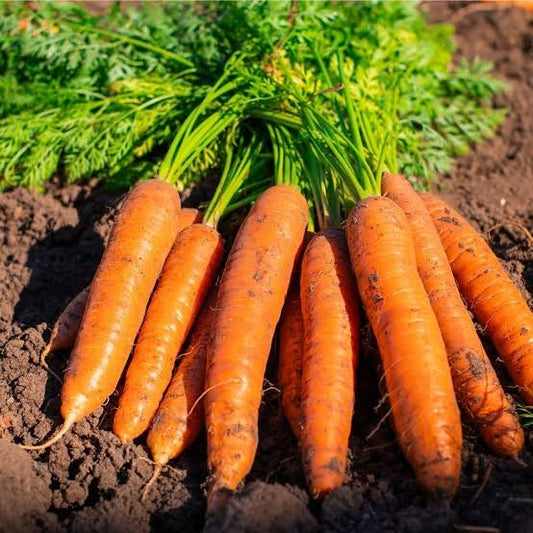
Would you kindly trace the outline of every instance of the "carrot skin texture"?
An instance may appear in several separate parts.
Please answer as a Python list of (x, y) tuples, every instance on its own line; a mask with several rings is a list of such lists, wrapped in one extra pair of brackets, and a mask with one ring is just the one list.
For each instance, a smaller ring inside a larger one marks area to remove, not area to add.
[(102, 259), (91, 285), (87, 305), (66, 373), (62, 390), (61, 411), (66, 427), (97, 409), (114, 390), (125, 366), (144, 315), (149, 298), (165, 259), (176, 237), (180, 204), (179, 196), (173, 186), (158, 180), (149, 180), (138, 185), (132, 190), (123, 205), (115, 223)]
[(414, 246), (407, 220), (400, 208), (391, 200), (385, 197), (370, 197), (358, 203), (351, 212), (346, 227), (348, 244), (361, 300), (366, 311), (380, 351), (393, 419), (400, 446), (415, 472), (417, 479), (426, 492), (440, 500), (450, 500), (456, 491), (460, 477), (462, 433), (458, 407), (455, 398), (446, 352), (437, 321), (417, 271)]
[(533, 315), (525, 300), (486, 242), (470, 224), (458, 213), (443, 201), (433, 195), (423, 194), (422, 198), (432, 218), (442, 243), (461, 293), (479, 322), (489, 335), (506, 366), (523, 399), (529, 404), (533, 406)]
[(41, 362), (42, 364), (48, 354), (60, 350), (68, 350), (74, 345), (84, 313), (88, 298), (90, 287), (86, 287), (71, 300), (62, 312), (56, 321), (53, 327), (50, 339), (46, 347), (41, 356)]
[(171, 378), (175, 360), (190, 330), (208, 292), (214, 283), (223, 255), (223, 239), (216, 230), (204, 224), (193, 224), (179, 234), (166, 260), (137, 338), (135, 349), (127, 371), (125, 384), (114, 419), (113, 430), (123, 443), (129, 442), (148, 429)]
[(295, 436), (299, 438), (301, 429), (300, 411), (301, 401), (301, 390), (302, 368), (304, 334), (300, 295), (299, 279), (293, 279), (281, 314), (279, 332), (279, 341), (280, 345), (279, 352), (278, 377), (281, 391), (281, 404), (283, 412), (288, 421)]
[(311, 494), (315, 497), (322, 497), (341, 485), (344, 478), (355, 396), (355, 372), (358, 360), (360, 316), (357, 289), (344, 232), (336, 229), (327, 229), (313, 236), (305, 251), (302, 262), (300, 286), (302, 315), (304, 328), (304, 341), (301, 388), (301, 413), (302, 427), (300, 436), (304, 471)]
[(516, 458), (524, 443), (524, 434), (512, 405), (507, 397), (487, 356), (459, 292), (445, 252), (435, 227), (424, 203), (405, 178), (400, 175), (386, 174), (382, 181), (382, 191), (400, 206), (406, 215), (413, 235), (418, 270), (436, 316), (448, 354), (448, 358), (458, 402), (473, 424), (477, 426), (487, 445), (496, 453)]
[(147, 443), (155, 463), (163, 465), (186, 449), (199, 435), (204, 425), (204, 410), (201, 396), (204, 391), (207, 351), (212, 338), (212, 331), (216, 314), (216, 294), (213, 290), (207, 298), (194, 326), (186, 351), (183, 356), (153, 420), (147, 439)]
[[(79, 293), (70, 301), (56, 321), (52, 330), (50, 339), (41, 357), (42, 363), (48, 354), (60, 350), (69, 350), (74, 346), (88, 298), (90, 286), (88, 286)], [(202, 214), (199, 210), (192, 208), (182, 208), (179, 214), (178, 225), (178, 232), (191, 224), (201, 222), (202, 218)]]
[(211, 474), (208, 502), (208, 507), (212, 509), (227, 491), (234, 491), (252, 466), (257, 444), (258, 413), (261, 400), (264, 374), (275, 329), (280, 316), (299, 249), (303, 240), (308, 219), (308, 208), (304, 197), (292, 187), (277, 185), (266, 190), (258, 199), (240, 228), (230, 253), (220, 282), (217, 305), (218, 313), (215, 325), (213, 346), (208, 358), (206, 386), (208, 391), (205, 402), (208, 443), (208, 463)]

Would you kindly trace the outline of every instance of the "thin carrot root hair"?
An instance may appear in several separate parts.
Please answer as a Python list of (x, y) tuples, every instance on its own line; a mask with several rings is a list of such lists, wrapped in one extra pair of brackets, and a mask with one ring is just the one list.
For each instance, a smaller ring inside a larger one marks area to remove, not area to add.
[(222, 382), (216, 383), (204, 390), (200, 396), (196, 400), (187, 414), (187, 417), (189, 417), (202, 399), (202, 398), (212, 390), (218, 387), (234, 382), (238, 383), (242, 381), (238, 378), (231, 378)]
[(161, 473), (162, 469), (164, 465), (156, 463), (154, 467), (153, 473), (151, 477), (144, 487), (141, 497), (141, 502), (145, 501), (152, 487), (159, 477)]
[(53, 437), (41, 444), (37, 445), (17, 445), (21, 448), (27, 450), (42, 450), (47, 448), (59, 441), (65, 434), (69, 431), (73, 424), (73, 420), (68, 420), (67, 418), (64, 422), (57, 433)]

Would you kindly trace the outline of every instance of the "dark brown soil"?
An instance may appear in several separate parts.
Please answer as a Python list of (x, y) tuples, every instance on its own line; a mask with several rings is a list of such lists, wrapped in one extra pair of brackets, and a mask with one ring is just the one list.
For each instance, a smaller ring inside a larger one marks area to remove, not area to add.
[[(25, 452), (8, 442), (40, 442), (59, 425), (59, 383), (38, 365), (38, 356), (48, 338), (53, 321), (68, 301), (90, 281), (102, 252), (119, 197), (91, 185), (82, 187), (51, 185), (43, 196), (19, 189), (0, 195), (0, 438), (0, 511), (0, 531), (80, 531), (94, 532), (199, 531), (204, 527), (206, 462), (204, 438), (165, 469), (145, 504), (140, 502), (140, 494), (152, 471), (143, 439), (123, 447), (110, 430), (115, 400), (78, 424), (57, 444), (43, 452)], [(205, 526), (208, 531), (265, 532), (269, 531), (394, 532), (468, 531), (465, 526), (484, 526), (474, 531), (533, 532), (533, 433), (529, 431), (522, 459), (527, 466), (489, 454), (472, 429), (465, 427), (462, 481), (457, 497), (449, 510), (427, 504), (397, 446), (388, 419), (367, 439), (384, 412), (374, 409), (379, 399), (375, 352), (367, 347), (362, 355), (357, 410), (353, 425), (352, 452), (344, 486), (319, 503), (309, 501), (301, 473), (296, 443), (279, 411), (279, 396), (274, 388), (265, 393), (261, 416), (260, 445), (254, 467), (241, 494), (234, 498), (224, 516), (216, 516)], [(476, 54), (495, 62), (496, 74), (512, 83), (512, 91), (497, 102), (510, 108), (509, 117), (496, 138), (483, 144), (458, 163), (455, 171), (441, 180), (441, 194), (462, 211), (485, 234), (496, 224), (504, 224), (492, 232), (493, 247), (526, 296), (533, 291), (533, 251), (523, 231), (511, 222), (531, 228), (533, 220), (533, 84), (533, 18), (517, 9), (468, 15), (459, 24), (458, 40), (461, 52), (472, 58)], [(432, 17), (442, 19), (461, 6), (432, 4)], [(68, 353), (57, 353), (49, 360), (54, 371), (62, 374)], [(510, 393), (514, 392), (500, 363), (494, 358), (496, 366)], [(269, 367), (268, 378), (274, 382), (274, 369)], [(487, 340), (488, 353), (495, 353)]]

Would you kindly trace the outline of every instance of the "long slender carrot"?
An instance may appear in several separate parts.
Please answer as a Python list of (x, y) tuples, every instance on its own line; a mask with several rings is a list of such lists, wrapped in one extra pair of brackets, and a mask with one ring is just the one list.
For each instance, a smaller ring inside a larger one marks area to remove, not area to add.
[(300, 434), (304, 469), (311, 494), (316, 497), (324, 496), (343, 483), (354, 404), (355, 371), (358, 359), (359, 331), (360, 318), (356, 283), (343, 230), (327, 229), (315, 235), (306, 248), (302, 261), (300, 289), (304, 331), (304, 347), (301, 392), (301, 411), (302, 429)]
[(307, 202), (297, 190), (289, 186), (277, 185), (266, 190), (258, 199), (238, 232), (220, 282), (217, 305), (218, 313), (215, 324), (213, 346), (208, 361), (206, 384), (207, 393), (205, 402), (208, 443), (208, 463), (211, 474), (207, 507), (214, 510), (225, 502), (228, 492), (235, 490), (252, 466), (257, 445), (258, 415), (262, 392), (263, 378), (274, 332), (281, 313), (297, 254), (303, 240), (308, 218)]
[(444, 250), (432, 220), (422, 200), (404, 177), (397, 174), (385, 174), (382, 183), (382, 192), (397, 203), (405, 213), (412, 231), (415, 249), (418, 271), (436, 315), (448, 354), (448, 358), (458, 402), (471, 421), (477, 426), (487, 445), (499, 454), (516, 457), (524, 444), (524, 434), (512, 405), (502, 389), (496, 374), (484, 350), (473, 323), (458, 290)]
[(173, 186), (159, 180), (149, 180), (136, 186), (125, 200), (112, 230), (109, 241), (92, 283), (86, 308), (82, 322), (65, 376), (62, 391), (61, 413), (64, 420), (61, 430), (49, 441), (39, 446), (28, 448), (41, 449), (58, 441), (73, 424), (99, 407), (114, 390), (120, 378), (142, 321), (149, 298), (165, 259), (176, 237), (180, 204), (179, 196)]
[(113, 430), (123, 443), (128, 442), (147, 430), (171, 378), (175, 359), (190, 330), (208, 292), (213, 284), (223, 256), (223, 240), (219, 233), (213, 228), (204, 224), (193, 224), (179, 234), (167, 258), (138, 336), (133, 356), (128, 368), (125, 384), (114, 419)]
[[(53, 327), (50, 339), (40, 357), (40, 362), (42, 366), (48, 369), (46, 358), (50, 353), (61, 350), (68, 350), (72, 348), (75, 342), (79, 329), (88, 298), (90, 287), (86, 287), (72, 299), (65, 308), (55, 323)], [(192, 208), (182, 208), (179, 214), (178, 225), (178, 232), (190, 225), (196, 222), (201, 222), (202, 214), (199, 210)]]
[(376, 337), (382, 360), (392, 414), (399, 442), (420, 483), (425, 490), (439, 499), (449, 500), (457, 489), (460, 472), (462, 434), (458, 408), (456, 402), (446, 352), (437, 321), (417, 270), (414, 246), (407, 220), (400, 208), (391, 200), (385, 197), (370, 196), (355, 205), (349, 217), (346, 229), (351, 258), (361, 299)]
[(40, 364), (44, 367), (48, 369), (48, 365), (45, 360), (49, 353), (60, 350), (68, 350), (73, 346), (77, 336), (87, 302), (90, 286), (88, 286), (76, 295), (65, 308), (55, 323), (53, 327), (50, 339), (40, 357)]
[(204, 391), (206, 362), (208, 346), (212, 338), (212, 333), (216, 312), (216, 291), (212, 291), (208, 296), (194, 326), (188, 345), (154, 418), (147, 437), (147, 443), (155, 463), (154, 475), (147, 486), (147, 490), (158, 475), (161, 469), (168, 461), (182, 453), (199, 435), (204, 425), (204, 410), (202, 396)]
[(294, 434), (299, 438), (301, 430), (301, 390), (302, 368), (304, 335), (300, 296), (299, 276), (293, 279), (281, 314), (279, 332), (279, 340), (280, 346), (279, 350), (278, 379), (281, 391), (281, 403), (283, 412), (289, 423)]
[(432, 218), (442, 243), (461, 293), (481, 325), (489, 335), (525, 401), (533, 406), (533, 315), (526, 302), (486, 242), (470, 224), (458, 213), (443, 201), (432, 195), (422, 194), (422, 198)]

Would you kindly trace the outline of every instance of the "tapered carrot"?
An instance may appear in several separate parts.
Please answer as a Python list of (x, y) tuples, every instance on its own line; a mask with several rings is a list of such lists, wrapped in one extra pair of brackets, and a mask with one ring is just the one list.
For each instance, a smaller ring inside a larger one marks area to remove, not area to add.
[(343, 230), (326, 229), (314, 236), (306, 248), (302, 261), (300, 284), (301, 304), (304, 328), (304, 346), (301, 389), (301, 413), (302, 427), (300, 435), (304, 470), (311, 494), (316, 497), (324, 496), (343, 483), (354, 404), (354, 379), (358, 356), (359, 330), (360, 318), (356, 283)]
[[(51, 352), (62, 350), (68, 350), (72, 348), (75, 342), (79, 329), (88, 298), (90, 287), (86, 287), (71, 300), (59, 317), (54, 325), (50, 339), (40, 357), (40, 362), (42, 366), (48, 369), (46, 358)], [(201, 222), (202, 214), (199, 210), (192, 208), (182, 208), (179, 214), (178, 225), (178, 232), (190, 225), (196, 222)]]
[(419, 482), (426, 491), (440, 499), (450, 500), (457, 488), (460, 472), (462, 436), (459, 413), (455, 398), (446, 352), (437, 321), (417, 270), (414, 245), (407, 219), (399, 207), (391, 200), (385, 197), (371, 196), (355, 205), (349, 217), (346, 229), (351, 258), (361, 298), (379, 347), (395, 427), (399, 443), (412, 466)]
[(279, 332), (279, 341), (280, 345), (279, 352), (278, 376), (281, 392), (281, 403), (283, 412), (297, 438), (300, 436), (301, 426), (301, 390), (303, 345), (304, 337), (302, 313), (301, 309), (299, 275), (292, 282), (281, 314)]
[(154, 475), (147, 486), (147, 491), (156, 479), (161, 469), (168, 461), (182, 453), (199, 435), (204, 425), (204, 412), (202, 395), (204, 391), (207, 352), (212, 336), (212, 330), (216, 313), (216, 292), (212, 291), (208, 296), (194, 326), (187, 348), (182, 357), (177, 370), (174, 375), (154, 418), (147, 437), (147, 443), (155, 463)]
[(227, 494), (235, 489), (251, 468), (257, 446), (258, 414), (262, 394), (263, 378), (273, 336), (283, 305), (297, 254), (303, 240), (308, 217), (307, 201), (296, 189), (284, 185), (276, 185), (266, 190), (258, 199), (240, 228), (227, 261), (219, 287), (213, 346), (208, 359), (206, 382), (207, 393), (205, 402), (208, 443), (208, 464), (211, 474), (207, 507), (214, 509), (223, 504)]
[(214, 283), (223, 256), (223, 239), (216, 229), (219, 220), (229, 205), (232, 198), (248, 176), (252, 164), (261, 148), (254, 138), (249, 145), (238, 146), (237, 157), (233, 157), (233, 149), (230, 144), (226, 153), (226, 163), (214, 195), (206, 210), (203, 223), (190, 226), (180, 233), (167, 259), (138, 337), (134, 353), (127, 372), (125, 385), (114, 420), (113, 429), (122, 442), (128, 442), (142, 433), (148, 428), (171, 378), (175, 360), (192, 326), (206, 295)]
[(214, 283), (223, 256), (223, 240), (219, 233), (213, 228), (204, 224), (193, 224), (180, 233), (165, 262), (160, 279), (156, 287), (136, 342), (134, 353), (127, 372), (125, 384), (114, 419), (113, 430), (122, 442), (128, 442), (147, 430), (171, 378), (175, 359), (190, 330), (208, 292)]
[(35, 448), (43, 448), (56, 442), (74, 423), (98, 408), (115, 389), (126, 363), (144, 315), (149, 298), (165, 259), (176, 237), (180, 204), (179, 196), (173, 186), (158, 180), (149, 180), (136, 186), (125, 200), (112, 230), (109, 241), (92, 283), (82, 322), (65, 376), (62, 391), (61, 411), (64, 421), (61, 431), (46, 443)]
[(423, 194), (422, 198), (434, 222), (461, 293), (481, 325), (489, 335), (525, 401), (533, 405), (533, 315), (526, 302), (486, 242), (465, 219), (443, 201), (432, 195)]
[(459, 293), (445, 253), (437, 232), (424, 203), (404, 177), (396, 174), (385, 174), (382, 184), (382, 191), (400, 206), (405, 213), (412, 231), (415, 248), (418, 271), (423, 283), (438, 321), (448, 355), (448, 359), (458, 402), (471, 421), (477, 426), (486, 444), (497, 453), (514, 457), (518, 454), (524, 443), (523, 430), (511, 404), (500, 384), (496, 374), (485, 352), (474, 325)]
[(78, 333), (89, 294), (90, 286), (84, 289), (74, 297), (65, 308), (55, 323), (51, 335), (50, 339), (40, 357), (40, 364), (44, 367), (48, 369), (48, 365), (45, 360), (49, 353), (60, 350), (68, 350), (73, 346)]

